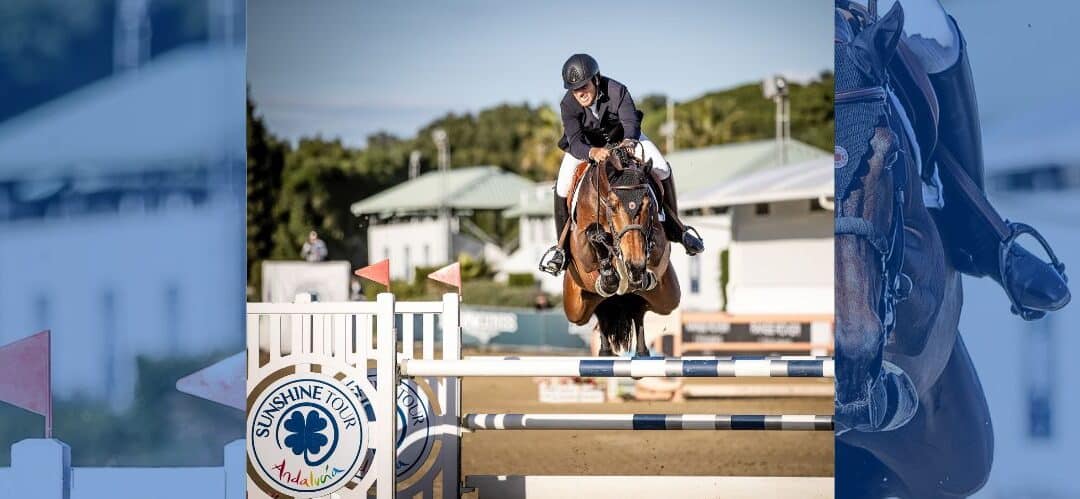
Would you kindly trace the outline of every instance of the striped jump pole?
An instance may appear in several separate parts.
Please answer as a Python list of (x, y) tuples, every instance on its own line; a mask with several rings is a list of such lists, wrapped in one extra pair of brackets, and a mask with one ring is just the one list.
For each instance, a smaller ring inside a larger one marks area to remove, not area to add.
[(547, 376), (580, 377), (782, 377), (834, 378), (834, 359), (805, 357), (793, 359), (778, 357), (686, 358), (621, 358), (611, 359), (567, 357), (521, 358), (494, 357), (490, 358), (475, 357), (463, 360), (444, 360), (410, 359), (401, 361), (401, 375), (406, 376), (444, 376), (528, 377)]
[(473, 430), (707, 430), (768, 430), (791, 431), (833, 431), (833, 419), (831, 415), (725, 415), (703, 414), (466, 414), (462, 421), (464, 427)]

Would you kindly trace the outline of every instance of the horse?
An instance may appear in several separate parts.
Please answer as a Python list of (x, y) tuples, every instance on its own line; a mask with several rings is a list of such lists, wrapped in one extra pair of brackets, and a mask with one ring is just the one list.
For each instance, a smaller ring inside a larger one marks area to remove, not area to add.
[(894, 61), (903, 27), (903, 11), (898, 3), (880, 19), (860, 18), (845, 10), (836, 10), (835, 68), (836, 74), (836, 228), (835, 232), (836, 380), (835, 411), (837, 426), (836, 465), (837, 497), (966, 497), (981, 488), (989, 476), (993, 453), (993, 430), (984, 392), (958, 329), (963, 298), (961, 276), (950, 259), (940, 230), (950, 228), (924, 205), (917, 163), (919, 133), (910, 127), (910, 114), (895, 96), (890, 82), (897, 81)]
[(614, 356), (617, 351), (629, 349), (633, 329), (636, 356), (649, 356), (644, 334), (644, 316), (647, 311), (667, 315), (679, 305), (681, 294), (675, 270), (669, 265), (670, 246), (659, 219), (660, 182), (652, 181), (652, 160), (643, 162), (634, 154), (637, 144), (629, 141), (611, 149), (607, 159), (601, 163), (581, 163), (575, 184), (578, 195), (569, 197), (571, 219), (560, 239), (569, 238), (569, 261), (563, 284), (563, 305), (568, 321), (584, 326), (596, 314), (601, 336), (599, 356)]

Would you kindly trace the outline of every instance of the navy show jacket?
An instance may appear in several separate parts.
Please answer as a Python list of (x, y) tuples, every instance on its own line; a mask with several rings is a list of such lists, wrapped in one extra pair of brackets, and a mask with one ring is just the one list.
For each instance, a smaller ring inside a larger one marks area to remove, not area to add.
[(564, 133), (559, 142), (559, 148), (579, 159), (586, 160), (591, 147), (601, 147), (619, 142), (625, 138), (639, 139), (643, 113), (637, 109), (627, 87), (614, 79), (600, 76), (599, 80), (597, 100), (597, 112), (599, 119), (588, 109), (580, 105), (570, 91), (566, 92), (560, 104)]

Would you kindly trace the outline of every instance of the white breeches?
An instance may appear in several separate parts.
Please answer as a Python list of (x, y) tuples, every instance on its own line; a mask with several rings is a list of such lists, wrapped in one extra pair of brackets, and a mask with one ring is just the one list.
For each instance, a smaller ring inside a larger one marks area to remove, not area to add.
[[(639, 152), (643, 151), (645, 161), (652, 160), (652, 169), (657, 172), (657, 176), (662, 180), (667, 179), (670, 175), (670, 168), (668, 164), (657, 147), (643, 132), (638, 139), (641, 145)], [(566, 152), (560, 166), (556, 184), (556, 194), (561, 197), (567, 197), (577, 165), (586, 160), (577, 158)]]

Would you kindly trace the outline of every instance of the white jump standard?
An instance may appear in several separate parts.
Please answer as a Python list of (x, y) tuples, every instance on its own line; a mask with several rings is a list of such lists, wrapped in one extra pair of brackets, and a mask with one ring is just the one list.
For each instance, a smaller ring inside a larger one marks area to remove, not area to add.
[(589, 429), (602, 430), (746, 430), (811, 431), (834, 431), (832, 416), (824, 415), (724, 415), (702, 414), (466, 414), (463, 419), (463, 426), (472, 430), (581, 430)]
[(470, 376), (505, 377), (567, 376), (594, 377), (797, 377), (834, 378), (834, 363), (833, 359), (817, 358), (788, 359), (783, 357), (679, 358), (627, 358), (609, 359), (568, 357), (564, 358), (549, 357), (539, 358), (522, 357), (486, 359), (474, 358), (462, 360), (428, 360), (414, 359), (401, 361), (401, 375), (406, 376), (448, 376), (459, 377)]

